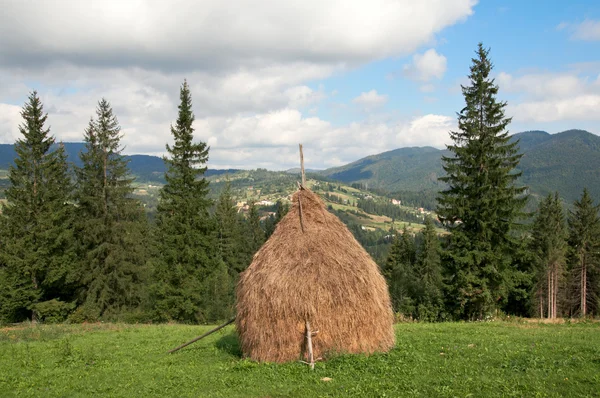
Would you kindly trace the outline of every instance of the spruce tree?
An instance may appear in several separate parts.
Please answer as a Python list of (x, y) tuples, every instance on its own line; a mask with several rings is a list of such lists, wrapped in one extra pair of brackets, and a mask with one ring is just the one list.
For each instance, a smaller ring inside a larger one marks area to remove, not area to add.
[(440, 242), (435, 229), (435, 226), (431, 217), (425, 217), (425, 227), (422, 233), (422, 243), (416, 264), (416, 276), (418, 280), (419, 291), (417, 298), (417, 310), (419, 319), (432, 321), (439, 320), (443, 312), (443, 286), (441, 262), (440, 251)]
[(228, 272), (232, 279), (236, 279), (238, 274), (244, 270), (247, 265), (243, 254), (243, 245), (241, 220), (237, 212), (231, 193), (231, 187), (229, 182), (227, 182), (217, 201), (215, 212), (215, 229), (217, 245), (217, 255), (225, 262)]
[(506, 279), (510, 277), (510, 249), (512, 242), (511, 230), (519, 217), (526, 200), (523, 196), (525, 188), (515, 187), (515, 180), (521, 175), (514, 171), (521, 157), (516, 142), (511, 142), (506, 129), (511, 119), (504, 116), (505, 102), (497, 101), (498, 87), (491, 76), (492, 64), (489, 58), (489, 51), (479, 44), (476, 57), (472, 60), (468, 86), (461, 86), (466, 105), (458, 115), (458, 131), (449, 133), (454, 144), (447, 146), (452, 155), (441, 158), (446, 175), (439, 179), (449, 185), (447, 190), (440, 192), (437, 212), (442, 222), (452, 233), (445, 255), (447, 275), (450, 286), (450, 300), (454, 301), (454, 311), (459, 317), (479, 319), (499, 308), (508, 295)]
[(194, 115), (192, 109), (192, 99), (188, 84), (184, 82), (180, 90), (180, 101), (178, 117), (175, 126), (170, 126), (175, 144), (166, 146), (168, 154), (164, 159), (168, 169), (165, 175), (166, 183), (160, 191), (160, 198), (156, 216), (156, 240), (160, 257), (155, 267), (155, 277), (157, 282), (153, 289), (153, 300), (156, 317), (161, 320), (174, 320), (192, 322), (204, 321), (210, 318), (209, 312), (211, 301), (206, 284), (209, 276), (220, 263), (215, 253), (214, 224), (208, 211), (212, 203), (208, 197), (209, 183), (204, 177), (209, 149), (205, 142), (194, 142), (193, 131)]
[(415, 309), (415, 301), (417, 282), (417, 278), (415, 272), (415, 260), (416, 254), (414, 244), (414, 240), (405, 226), (401, 236), (395, 231), (392, 245), (383, 268), (383, 274), (387, 281), (393, 308), (395, 312), (401, 313), (405, 316), (414, 317), (416, 314)]
[(120, 126), (108, 101), (103, 99), (97, 104), (96, 119), (92, 119), (84, 133), (85, 150), (80, 153), (82, 166), (76, 170), (77, 174), (78, 229), (81, 279), (84, 286), (81, 299), (83, 303), (79, 310), (79, 319), (83, 320), (103, 317), (114, 317), (134, 310), (140, 306), (144, 295), (144, 284), (147, 280), (147, 271), (146, 267), (147, 253), (145, 249), (148, 229), (146, 217), (139, 202), (131, 198), (133, 178), (130, 177), (126, 159), (122, 155)]
[(275, 230), (277, 225), (282, 218), (286, 215), (289, 210), (289, 205), (285, 204), (280, 200), (277, 200), (276, 205), (276, 211), (274, 215), (270, 215), (265, 221), (265, 234), (266, 240), (272, 235)]
[(583, 317), (598, 310), (597, 305), (600, 294), (599, 288), (600, 242), (600, 219), (598, 213), (600, 206), (595, 206), (588, 190), (584, 189), (581, 199), (574, 202), (574, 209), (569, 212), (568, 222), (569, 234), (569, 244), (572, 250), (571, 263), (571, 272), (573, 279), (573, 292), (576, 312)]
[(562, 206), (557, 192), (554, 196), (550, 194), (540, 203), (532, 230), (532, 251), (535, 255), (536, 265), (536, 279), (533, 305), (538, 316), (543, 318), (545, 313), (547, 317), (553, 319), (557, 317), (564, 300), (564, 280), (567, 246), (567, 234)]
[(15, 144), (17, 157), (9, 172), (10, 185), (6, 192), (8, 203), (2, 210), (3, 241), (0, 253), (0, 264), (4, 262), (0, 284), (0, 317), (12, 321), (19, 321), (30, 316), (34, 322), (38, 316), (53, 315), (40, 313), (40, 305), (52, 312), (63, 313), (71, 307), (66, 301), (72, 300), (75, 284), (74, 271), (75, 258), (72, 225), (72, 185), (70, 180), (64, 147), (55, 145), (55, 139), (46, 127), (47, 117), (37, 93), (32, 92), (22, 110), (23, 124), (18, 127), (22, 136)]
[(255, 252), (257, 252), (265, 241), (265, 232), (261, 226), (259, 213), (257, 208), (254, 202), (249, 202), (248, 218), (247, 225), (248, 231), (246, 235), (249, 241), (250, 261)]

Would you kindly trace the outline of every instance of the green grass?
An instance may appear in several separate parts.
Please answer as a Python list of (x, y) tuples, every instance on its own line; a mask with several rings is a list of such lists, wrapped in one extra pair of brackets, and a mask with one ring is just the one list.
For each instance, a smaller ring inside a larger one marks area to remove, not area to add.
[[(600, 329), (598, 324), (588, 323), (556, 325), (493, 322), (489, 323), (397, 324), (397, 347), (388, 353), (369, 356), (341, 356), (317, 364), (313, 372), (301, 363), (278, 364), (260, 364), (240, 358), (238, 343), (231, 327), (169, 356), (166, 351), (206, 331), (209, 327), (177, 325), (134, 325), (112, 324), (22, 326), (0, 329), (0, 396), (76, 397), (81, 396), (150, 397), (286, 397), (341, 396), (376, 397), (423, 396), (427, 397), (558, 396), (600, 396)], [(328, 376), (332, 381), (321, 381)]]

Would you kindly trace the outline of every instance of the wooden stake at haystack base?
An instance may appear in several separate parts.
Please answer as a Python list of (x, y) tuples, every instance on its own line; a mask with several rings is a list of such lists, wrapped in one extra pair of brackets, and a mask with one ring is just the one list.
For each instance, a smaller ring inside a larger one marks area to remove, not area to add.
[(317, 331), (312, 332), (310, 326), (310, 322), (306, 319), (305, 323), (307, 351), (308, 357), (308, 362), (304, 362), (306, 363), (310, 366), (311, 370), (314, 370), (315, 362), (313, 351), (312, 336), (317, 334), (319, 332)]

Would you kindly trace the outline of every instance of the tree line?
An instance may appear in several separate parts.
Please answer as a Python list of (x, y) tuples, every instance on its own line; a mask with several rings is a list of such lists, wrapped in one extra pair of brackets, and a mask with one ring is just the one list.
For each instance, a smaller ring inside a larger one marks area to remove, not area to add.
[(504, 115), (505, 102), (497, 101), (498, 87), (491, 75), (492, 66), (488, 51), (480, 43), (470, 68), (469, 85), (461, 86), (466, 106), (458, 113), (458, 131), (450, 133), (452, 144), (447, 146), (451, 154), (442, 158), (445, 176), (439, 179), (449, 186), (437, 196), (437, 215), (450, 234), (440, 240), (432, 234), (430, 219), (418, 246), (406, 232), (396, 239), (388, 256), (385, 269), (395, 310), (407, 316), (428, 320), (457, 319), (482, 320), (502, 314), (553, 318), (565, 316), (596, 316), (600, 314), (600, 226), (599, 211), (586, 189), (566, 217), (557, 192), (544, 199), (533, 214), (527, 214), (524, 210), (527, 201), (526, 188), (515, 184), (521, 173), (515, 172), (521, 157), (517, 142), (511, 142), (507, 129), (511, 119)]
[[(171, 129), (173, 144), (167, 146), (165, 185), (161, 191), (154, 224), (150, 224), (140, 202), (132, 198), (133, 182), (121, 150), (121, 129), (109, 102), (102, 98), (84, 133), (85, 150), (80, 153), (81, 167), (70, 166), (67, 162), (64, 146), (55, 144), (55, 139), (50, 133), (41, 101), (36, 92), (31, 93), (21, 113), (24, 122), (18, 127), (21, 135), (15, 146), (17, 157), (9, 171), (8, 204), (3, 207), (0, 219), (0, 322), (18, 322), (26, 319), (46, 321), (93, 321), (98, 320), (208, 322), (230, 317), (234, 310), (233, 290), (239, 273), (246, 268), (266, 237), (257, 208), (251, 203), (247, 217), (238, 214), (227, 185), (216, 201), (208, 199), (209, 183), (204, 177), (209, 149), (205, 143), (194, 142), (192, 102), (188, 85), (185, 81), (181, 87), (178, 117)], [(277, 218), (269, 219), (267, 225), (271, 231), (282, 216), (279, 210)]]
[[(18, 156), (9, 171), (9, 184), (0, 220), (0, 323), (28, 320), (81, 322), (94, 320), (208, 322), (229, 318), (234, 312), (234, 287), (239, 276), (288, 210), (282, 202), (275, 205), (275, 214), (262, 220), (252, 202), (246, 216), (237, 212), (228, 183), (215, 201), (209, 197), (209, 182), (204, 178), (210, 147), (194, 139), (192, 97), (186, 81), (181, 85), (177, 119), (171, 127), (172, 143), (166, 146), (166, 175), (153, 219), (150, 223), (142, 205), (132, 196), (133, 184), (121, 146), (122, 131), (110, 103), (102, 98), (84, 133), (85, 150), (80, 153), (81, 166), (68, 165), (64, 148), (51, 135), (39, 96), (33, 91), (22, 110), (21, 138), (14, 144)], [(355, 224), (348, 227), (377, 260), (388, 282), (395, 311), (408, 317), (432, 321), (455, 319), (479, 320), (500, 314), (547, 317), (599, 315), (600, 309), (600, 224), (597, 206), (586, 190), (566, 215), (557, 194), (546, 197), (533, 215), (525, 213), (526, 187), (516, 186), (520, 155), (517, 142), (510, 142), (507, 128), (511, 120), (503, 114), (507, 103), (497, 100), (498, 88), (491, 76), (492, 65), (487, 50), (480, 44), (472, 61), (468, 84), (462, 87), (465, 105), (458, 115), (458, 130), (451, 132), (450, 155), (443, 158), (446, 188), (436, 196), (438, 221), (426, 217), (424, 230), (414, 237), (409, 231), (369, 232)], [(398, 207), (375, 207), (375, 202), (358, 200), (358, 208), (394, 216)], [(439, 222), (449, 232), (440, 238), (434, 224)], [(348, 214), (337, 211), (342, 220)]]

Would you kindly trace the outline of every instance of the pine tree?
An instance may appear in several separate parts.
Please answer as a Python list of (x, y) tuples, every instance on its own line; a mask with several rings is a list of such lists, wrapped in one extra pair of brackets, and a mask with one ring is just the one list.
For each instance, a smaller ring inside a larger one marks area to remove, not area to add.
[(282, 218), (286, 215), (289, 210), (289, 205), (285, 204), (280, 200), (277, 200), (276, 205), (276, 210), (275, 215), (270, 215), (265, 221), (265, 234), (267, 239), (272, 235), (275, 230), (277, 225)]
[(450, 133), (453, 143), (447, 147), (453, 156), (443, 157), (443, 166), (447, 176), (439, 179), (449, 185), (448, 189), (440, 193), (437, 212), (442, 222), (452, 233), (446, 253), (448, 280), (451, 287), (450, 296), (458, 302), (454, 309), (458, 316), (468, 318), (481, 318), (497, 309), (508, 295), (506, 279), (510, 276), (510, 247), (512, 242), (511, 231), (525, 204), (524, 189), (513, 185), (520, 174), (513, 171), (520, 159), (516, 142), (511, 142), (506, 129), (511, 120), (504, 115), (505, 102), (497, 101), (498, 87), (490, 76), (492, 67), (488, 51), (479, 43), (476, 57), (472, 61), (469, 78), (471, 84), (461, 87), (466, 104), (458, 115), (458, 131)]
[(422, 233), (422, 245), (416, 263), (416, 276), (418, 280), (419, 290), (417, 300), (417, 310), (419, 319), (432, 321), (439, 320), (443, 311), (443, 284), (440, 251), (440, 242), (435, 229), (435, 226), (431, 217), (425, 217), (425, 227)]
[(86, 149), (79, 154), (83, 165), (76, 170), (77, 176), (78, 221), (77, 225), (81, 266), (81, 279), (84, 285), (82, 297), (83, 305), (78, 309), (80, 319), (96, 319), (101, 316), (109, 317), (132, 311), (139, 306), (143, 299), (144, 284), (147, 279), (147, 253), (145, 249), (148, 229), (146, 217), (139, 202), (131, 198), (133, 179), (129, 177), (127, 162), (121, 152), (120, 140), (121, 136), (119, 123), (108, 101), (102, 99), (98, 104), (96, 112), (96, 120), (91, 120), (84, 134)]
[(567, 246), (567, 234), (562, 206), (557, 192), (554, 196), (550, 194), (540, 204), (534, 223), (532, 233), (532, 252), (535, 253), (536, 267), (535, 301), (536, 313), (543, 318), (545, 310), (548, 318), (557, 318), (564, 293), (563, 288)]
[(165, 175), (166, 183), (162, 189), (156, 217), (156, 239), (161, 257), (155, 267), (157, 283), (153, 290), (156, 318), (163, 320), (175, 320), (193, 322), (203, 321), (209, 318), (208, 311), (211, 304), (206, 285), (207, 279), (214, 269), (218, 269), (219, 261), (215, 255), (214, 224), (208, 211), (212, 203), (207, 197), (209, 184), (204, 177), (209, 148), (204, 142), (193, 143), (193, 126), (194, 118), (191, 95), (187, 82), (184, 82), (180, 90), (180, 101), (178, 118), (171, 130), (174, 140), (173, 146), (166, 146), (169, 156), (164, 159), (168, 169)]
[(250, 259), (259, 249), (265, 241), (265, 233), (261, 226), (260, 222), (260, 218), (258, 210), (254, 202), (249, 202), (248, 221), (248, 231), (247, 236), (249, 240), (249, 250), (251, 254)]
[(595, 206), (588, 190), (584, 189), (581, 199), (574, 202), (574, 210), (569, 212), (568, 222), (569, 232), (569, 244), (572, 249), (571, 270), (574, 281), (575, 280), (573, 293), (576, 297), (576, 310), (582, 318), (599, 309), (594, 307), (600, 296), (598, 275), (600, 262), (600, 219), (598, 213), (600, 206)]
[(215, 212), (215, 217), (217, 249), (217, 254), (224, 262), (231, 278), (236, 279), (238, 274), (246, 268), (245, 260), (242, 255), (243, 245), (241, 233), (241, 221), (239, 217), (231, 195), (231, 190), (230, 183), (227, 182), (217, 201)]
[(405, 226), (400, 237), (396, 231), (393, 231), (395, 236), (384, 266), (383, 267), (383, 274), (387, 281), (394, 310), (406, 316), (414, 317), (416, 315), (415, 310), (415, 301), (417, 281), (415, 273), (415, 264), (416, 254), (413, 239)]
[(70, 308), (70, 304), (65, 302), (72, 299), (75, 283), (73, 270), (75, 262), (74, 243), (72, 227), (72, 207), (71, 200), (72, 188), (64, 148), (61, 143), (56, 149), (55, 140), (46, 126), (47, 116), (43, 111), (43, 106), (36, 92), (32, 92), (21, 113), (24, 123), (18, 127), (22, 137), (15, 144), (17, 157), (9, 172), (10, 185), (5, 194), (9, 204), (2, 209), (3, 246), (0, 252), (0, 263), (4, 263), (0, 296), (0, 317), (6, 320), (19, 321), (30, 315), (32, 320), (52, 314), (41, 314), (40, 305), (52, 306), (51, 310), (61, 313)]

